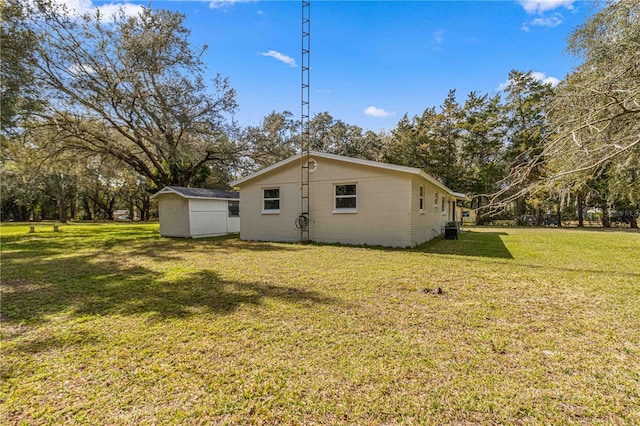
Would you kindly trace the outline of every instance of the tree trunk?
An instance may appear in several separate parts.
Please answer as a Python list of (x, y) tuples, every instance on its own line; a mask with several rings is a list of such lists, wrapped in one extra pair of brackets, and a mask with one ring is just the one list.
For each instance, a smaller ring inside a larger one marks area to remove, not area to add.
[(577, 196), (577, 205), (578, 223), (578, 227), (584, 227), (584, 195), (580, 192)]
[(67, 223), (67, 206), (65, 206), (65, 198), (67, 198), (63, 195), (56, 200), (56, 202), (58, 205), (58, 222), (65, 223)]
[(150, 199), (151, 198), (147, 197), (143, 200), (144, 212), (144, 221), (149, 221), (150, 217)]
[(602, 226), (603, 227), (608, 228), (611, 226), (608, 208), (605, 202), (600, 206), (602, 210), (601, 222)]
[(114, 214), (115, 198), (112, 198), (109, 203), (107, 211), (108, 219), (109, 220), (113, 221), (114, 219)]
[(516, 203), (516, 209), (517, 215), (518, 217), (522, 216), (526, 214), (526, 202), (523, 200), (517, 200)]
[(17, 220), (20, 221), (29, 221), (32, 216), (32, 213), (30, 209), (29, 209), (25, 206), (21, 206), (17, 208)]
[(480, 196), (476, 198), (476, 224), (479, 225), (483, 225), (485, 224), (485, 220), (484, 213), (481, 209), (482, 207), (482, 197)]
[(149, 196), (143, 196), (137, 199), (140, 202), (135, 205), (138, 207), (140, 214), (140, 218), (139, 216), (140, 221), (148, 221), (150, 216), (150, 200)]
[(557, 224), (558, 228), (562, 227), (562, 211), (559, 202), (557, 210)]
[(631, 215), (630, 218), (630, 227), (634, 229), (638, 229), (638, 223), (637, 218), (633, 215)]
[(543, 217), (542, 210), (540, 209), (535, 209), (535, 211), (536, 225), (539, 226), (543, 224)]
[(84, 219), (89, 220), (93, 220), (92, 213), (89, 203), (89, 200), (85, 197), (83, 197), (82, 200), (85, 213), (84, 218)]

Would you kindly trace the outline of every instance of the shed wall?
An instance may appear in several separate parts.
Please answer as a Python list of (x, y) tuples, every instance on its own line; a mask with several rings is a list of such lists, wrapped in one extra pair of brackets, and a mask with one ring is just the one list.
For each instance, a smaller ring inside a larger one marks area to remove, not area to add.
[(228, 218), (228, 201), (224, 200), (190, 199), (189, 204), (190, 228), (190, 235), (195, 238), (211, 236), (224, 235), (229, 233), (238, 232), (239, 224), (238, 218)]
[(158, 198), (158, 202), (160, 229), (160, 235), (166, 237), (180, 237), (185, 238), (190, 236), (189, 226), (189, 211), (188, 200), (174, 194), (167, 194)]
[(167, 193), (158, 197), (158, 206), (160, 218), (160, 235), (164, 237), (193, 238), (222, 235), (240, 232), (240, 217), (228, 217), (228, 200), (188, 199), (175, 194)]

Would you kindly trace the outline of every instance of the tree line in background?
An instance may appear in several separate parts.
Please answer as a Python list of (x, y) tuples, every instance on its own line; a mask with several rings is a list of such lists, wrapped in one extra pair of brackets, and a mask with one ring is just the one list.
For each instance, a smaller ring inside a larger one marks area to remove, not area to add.
[[(188, 43), (189, 31), (184, 25), (184, 15), (171, 11), (143, 8), (138, 16), (127, 16), (123, 10), (112, 16), (92, 15), (76, 16), (48, 0), (7, 0), (2, 6), (2, 159), (2, 220), (114, 218), (115, 209), (125, 209), (145, 221), (153, 214), (149, 196), (166, 185), (225, 188), (232, 179), (260, 169), (299, 152), (300, 124), (290, 112), (272, 112), (257, 126), (242, 127), (233, 121), (236, 97), (226, 78), (217, 76), (210, 87), (203, 80), (205, 46), (195, 48)], [(531, 72), (511, 71), (503, 93), (493, 96), (471, 91), (462, 102), (452, 89), (440, 106), (427, 107), (420, 116), (404, 116), (393, 130), (382, 132), (365, 131), (322, 112), (309, 121), (312, 150), (421, 168), (452, 189), (469, 194), (481, 224), (501, 215), (519, 218), (528, 215), (540, 220), (552, 211), (560, 224), (563, 218), (575, 217), (581, 226), (588, 207), (599, 207), (603, 226), (610, 226), (609, 211), (623, 213), (626, 221), (636, 228), (640, 199), (640, 54), (639, 3), (629, 0), (608, 2), (569, 39), (569, 50), (584, 60), (557, 88), (539, 81)]]

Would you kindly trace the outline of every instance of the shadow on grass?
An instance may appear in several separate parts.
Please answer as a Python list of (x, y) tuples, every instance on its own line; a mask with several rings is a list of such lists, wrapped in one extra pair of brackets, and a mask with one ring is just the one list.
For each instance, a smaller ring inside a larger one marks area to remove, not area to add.
[(97, 227), (93, 229), (71, 229), (66, 232), (55, 233), (51, 232), (21, 235), (8, 235), (2, 236), (2, 258), (10, 260), (15, 257), (44, 256), (54, 256), (99, 248), (105, 251), (116, 248), (124, 248), (128, 250), (135, 251), (136, 255), (141, 255), (159, 260), (171, 260), (177, 258), (176, 253), (201, 252), (202, 250), (223, 252), (252, 251), (266, 252), (303, 250), (308, 248), (302, 245), (239, 241), (239, 234), (234, 234), (215, 237), (193, 239), (160, 237), (157, 230), (149, 229)]
[[(41, 336), (20, 342), (15, 347), (17, 351), (27, 354), (36, 354), (42, 352), (65, 347), (87, 345), (92, 344), (98, 341), (98, 337), (95, 335), (88, 332), (76, 330), (72, 332), (66, 330), (58, 334), (46, 336)], [(5, 371), (6, 375), (11, 371)]]
[(224, 279), (219, 274), (208, 270), (186, 273), (176, 279), (169, 279), (165, 273), (155, 271), (139, 266), (128, 266), (117, 259), (99, 261), (91, 254), (70, 256), (56, 259), (30, 254), (30, 259), (20, 258), (13, 253), (9, 261), (3, 256), (2, 322), (16, 324), (46, 321), (47, 316), (63, 313), (78, 317), (98, 315), (131, 315), (148, 314), (157, 319), (183, 317), (203, 313), (230, 314), (243, 305), (261, 305), (266, 298), (307, 305), (335, 303), (334, 299), (323, 294), (294, 287), (282, 286), (264, 282), (248, 282)]
[(508, 259), (513, 259), (513, 256), (505, 245), (501, 237), (508, 234), (504, 232), (483, 232), (466, 231), (458, 233), (458, 240), (447, 240), (442, 238), (438, 238), (427, 242), (412, 250), (415, 251), (433, 254), (440, 254)]

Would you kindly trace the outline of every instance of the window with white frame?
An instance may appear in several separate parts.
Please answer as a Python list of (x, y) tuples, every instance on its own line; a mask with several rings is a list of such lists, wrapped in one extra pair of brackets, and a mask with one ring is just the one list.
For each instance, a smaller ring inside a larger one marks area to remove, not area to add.
[(439, 193), (437, 192), (435, 192), (434, 203), (434, 205), (437, 209), (437, 207), (439, 203)]
[(446, 197), (442, 196), (441, 201), (441, 209), (442, 213), (445, 213), (446, 209), (446, 205), (445, 198)]
[(422, 212), (424, 211), (424, 187), (425, 186), (421, 185), (419, 187), (419, 211)]
[(347, 211), (352, 212), (356, 210), (357, 206), (357, 195), (356, 184), (335, 184), (335, 192), (334, 207), (335, 211)]
[(263, 212), (268, 213), (279, 213), (280, 207), (280, 188), (269, 188), (267, 189), (263, 189)]

